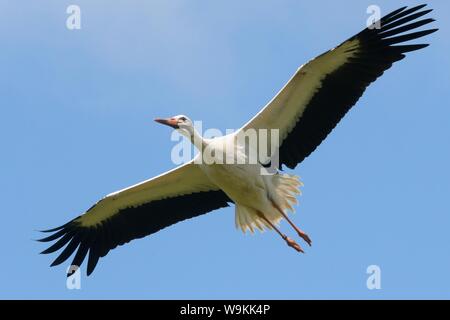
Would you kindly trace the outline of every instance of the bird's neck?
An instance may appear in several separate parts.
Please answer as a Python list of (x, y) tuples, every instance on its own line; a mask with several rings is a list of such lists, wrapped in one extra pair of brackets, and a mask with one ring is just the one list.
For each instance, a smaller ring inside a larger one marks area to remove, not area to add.
[(190, 137), (191, 143), (200, 151), (202, 151), (206, 145), (206, 141), (201, 135), (195, 128), (192, 128), (192, 131)]
[(187, 128), (183, 128), (183, 130), (181, 130), (181, 133), (190, 140), (193, 145), (200, 151), (202, 151), (207, 144), (207, 142), (194, 127), (191, 127)]

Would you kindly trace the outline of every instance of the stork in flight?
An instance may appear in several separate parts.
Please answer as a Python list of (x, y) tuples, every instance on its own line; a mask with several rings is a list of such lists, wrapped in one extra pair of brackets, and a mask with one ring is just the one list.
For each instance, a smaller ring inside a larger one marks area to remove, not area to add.
[[(244, 231), (265, 228), (275, 230), (288, 245), (298, 251), (303, 252), (299, 244), (284, 234), (278, 227), (279, 220), (285, 219), (305, 242), (311, 245), (311, 239), (289, 219), (287, 212), (291, 211), (301, 184), (297, 177), (278, 172), (273, 175), (261, 175), (261, 168), (268, 165), (269, 160), (251, 164), (197, 164), (195, 160), (148, 180), (108, 195), (99, 201), (83, 214), (60, 227), (44, 231), (52, 234), (38, 241), (46, 242), (57, 241), (42, 253), (49, 254), (65, 247), (51, 266), (59, 265), (75, 253), (72, 266), (80, 266), (88, 254), (87, 275), (92, 273), (100, 257), (104, 257), (111, 249), (135, 239), (144, 237), (183, 220), (198, 216), (234, 203), (236, 226)], [(237, 144), (236, 134), (249, 129), (278, 129), (280, 146), (277, 151), (280, 169), (282, 165), (293, 169), (315, 150), (348, 111), (360, 98), (369, 84), (373, 82), (396, 62), (404, 58), (405, 53), (425, 48), (428, 44), (402, 44), (432, 33), (438, 29), (415, 30), (434, 21), (430, 18), (421, 18), (433, 10), (424, 9), (425, 4), (411, 8), (404, 7), (390, 13), (380, 20), (380, 28), (367, 28), (334, 48), (301, 66), (289, 81), (265, 107), (236, 133), (213, 139), (203, 139), (195, 129), (191, 120), (186, 116), (177, 116), (167, 119), (155, 119), (160, 123), (170, 126), (191, 140), (199, 150), (206, 146), (220, 152), (224, 144)], [(245, 148), (238, 145), (236, 157), (246, 158)]]

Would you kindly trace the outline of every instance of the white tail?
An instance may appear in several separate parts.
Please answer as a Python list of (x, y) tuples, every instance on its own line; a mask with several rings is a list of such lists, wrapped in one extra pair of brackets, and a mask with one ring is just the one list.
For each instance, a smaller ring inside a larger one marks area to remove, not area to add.
[[(300, 181), (298, 176), (292, 176), (285, 174), (278, 174), (270, 176), (265, 176), (267, 189), (271, 191), (268, 195), (270, 202), (272, 205), (261, 213), (274, 225), (278, 226), (283, 217), (281, 210), (286, 213), (288, 211), (295, 212), (293, 205), (298, 204), (296, 196), (301, 194), (300, 188), (304, 184)], [(255, 229), (259, 229), (260, 231), (264, 231), (264, 228), (272, 229), (270, 225), (259, 215), (256, 209), (236, 203), (235, 209), (235, 223), (237, 228), (241, 229), (244, 233), (248, 230), (253, 233)]]
[(304, 184), (300, 181), (298, 176), (291, 176), (287, 174), (277, 174), (272, 177), (272, 182), (273, 188), (275, 194), (271, 194), (271, 198), (280, 209), (284, 211), (288, 210), (294, 212), (295, 212), (293, 205), (296, 205), (298, 202), (296, 198), (297, 195), (301, 195), (300, 187)]

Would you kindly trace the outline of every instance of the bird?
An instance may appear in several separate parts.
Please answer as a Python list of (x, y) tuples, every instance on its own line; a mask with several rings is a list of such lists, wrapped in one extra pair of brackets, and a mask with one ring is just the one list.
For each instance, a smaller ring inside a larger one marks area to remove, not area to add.
[[(238, 130), (230, 134), (210, 139), (204, 138), (196, 129), (193, 121), (185, 115), (154, 119), (158, 123), (168, 126), (188, 139), (200, 151), (192, 160), (158, 176), (107, 195), (79, 216), (59, 227), (42, 231), (48, 235), (37, 241), (53, 243), (41, 254), (47, 254), (62, 250), (50, 266), (59, 265), (74, 255), (71, 265), (79, 268), (87, 256), (87, 275), (92, 274), (100, 258), (106, 256), (110, 250), (136, 239), (146, 237), (172, 225), (234, 204), (236, 227), (244, 232), (274, 230), (288, 246), (299, 252), (305, 252), (304, 248), (280, 229), (280, 221), (286, 220), (301, 240), (310, 246), (312, 242), (308, 234), (297, 226), (288, 215), (293, 212), (303, 185), (298, 176), (285, 173), (286, 168), (294, 169), (317, 148), (361, 97), (369, 85), (376, 80), (396, 62), (401, 60), (410, 52), (425, 48), (430, 44), (410, 44), (410, 40), (418, 39), (437, 31), (437, 28), (423, 30), (418, 29), (436, 20), (424, 17), (432, 11), (424, 4), (413, 7), (402, 7), (388, 14), (332, 49), (318, 56), (301, 66), (281, 90), (254, 117)], [(245, 163), (252, 148), (237, 138), (249, 130), (273, 130), (278, 136), (278, 145), (254, 163)], [(206, 149), (212, 150), (213, 159), (228, 150), (233, 150), (231, 163), (199, 161)], [(274, 172), (263, 174), (263, 169), (274, 168)], [(68, 277), (78, 269), (69, 268)]]

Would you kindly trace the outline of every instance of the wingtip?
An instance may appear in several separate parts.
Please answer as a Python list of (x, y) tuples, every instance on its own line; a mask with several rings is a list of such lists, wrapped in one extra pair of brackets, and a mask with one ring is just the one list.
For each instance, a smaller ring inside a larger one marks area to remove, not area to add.
[(40, 254), (45, 255), (43, 254), (47, 254), (50, 252), (45, 252), (48, 250), (46, 249), (42, 251), (38, 254)]
[(408, 6), (404, 6), (402, 7), (401, 7), (395, 10), (388, 14), (398, 13), (400, 13), (403, 12), (406, 8), (407, 10)]
[(87, 266), (86, 271), (86, 275), (89, 276), (90, 276), (95, 268), (95, 265), (93, 268), (92, 266), (89, 262), (89, 260)]
[(36, 229), (33, 231), (43, 233), (47, 233), (52, 232), (57, 230), (54, 229), (50, 229), (42, 230)]
[(423, 35), (429, 35), (434, 33), (438, 31), (440, 29), (436, 28), (432, 28), (434, 29), (429, 29), (424, 31), (425, 34)]
[(416, 8), (420, 9), (425, 7), (429, 5), (426, 3), (423, 4), (418, 5), (414, 8)]
[(42, 242), (49, 242), (57, 239), (63, 236), (66, 232), (63, 230), (61, 230), (57, 232), (46, 237), (38, 239), (35, 241)]
[[(424, 8), (428, 6), (428, 4), (424, 3), (426, 4), (422, 4), (415, 6), (409, 7), (411, 8), (407, 10), (412, 10), (410, 11), (415, 12)], [(405, 7), (408, 8), (408, 6)]]
[(52, 267), (59, 265), (66, 260), (64, 259), (62, 259), (61, 256), (59, 256), (52, 262), (53, 263), (49, 266)]
[(48, 254), (52, 253), (56, 251), (57, 250), (52, 247), (54, 246), (50, 247), (40, 252), (40, 254)]
[(48, 233), (58, 231), (69, 225), (70, 221), (69, 223), (67, 223), (61, 226), (55, 228), (44, 230), (35, 230), (35, 231), (43, 233)]
[(430, 29), (430, 34), (434, 33), (440, 30), (438, 29), (440, 28), (433, 28), (435, 29)]

